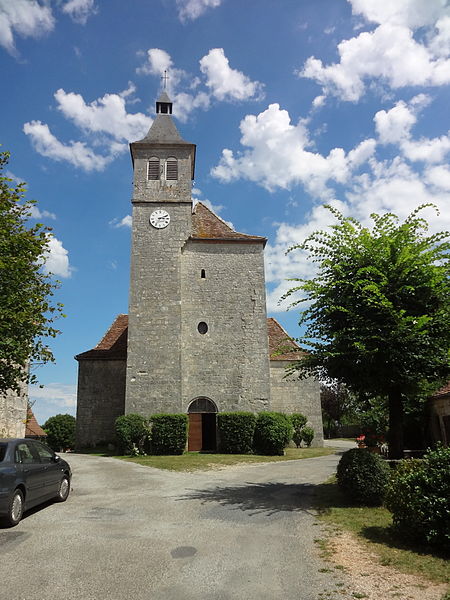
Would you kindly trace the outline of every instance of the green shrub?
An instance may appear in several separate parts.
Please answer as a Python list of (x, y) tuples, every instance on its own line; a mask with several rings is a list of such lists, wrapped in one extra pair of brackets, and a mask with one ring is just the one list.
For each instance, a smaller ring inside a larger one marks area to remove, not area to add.
[(392, 476), (386, 495), (386, 506), (393, 514), (393, 524), (396, 529), (408, 537), (427, 543), (441, 547), (445, 550), (450, 551), (450, 448), (439, 447), (435, 450), (429, 450), (422, 460), (408, 460), (402, 461)]
[(254, 449), (256, 453), (264, 455), (283, 455), (285, 446), (288, 444), (292, 437), (292, 427), (290, 419), (285, 414), (274, 412), (260, 412), (257, 417), (254, 435)]
[(310, 447), (315, 434), (314, 429), (308, 426), (306, 426), (302, 428), (301, 432), (302, 438), (305, 443), (308, 447)]
[(182, 455), (186, 447), (187, 437), (188, 419), (186, 414), (157, 414), (150, 417), (151, 425), (151, 448), (152, 454), (161, 455)]
[(357, 503), (368, 505), (379, 505), (382, 503), (389, 478), (390, 470), (389, 465), (377, 454), (375, 454), (366, 449), (354, 448), (344, 453), (338, 465), (337, 472), (338, 487), (346, 494), (349, 499)]
[(294, 413), (289, 416), (293, 429), (293, 433), (292, 438), (298, 449), (299, 448), (303, 439), (302, 432), (302, 428), (306, 425), (307, 421), (307, 417), (300, 413)]
[(247, 412), (225, 412), (218, 414), (218, 425), (220, 433), (221, 447), (222, 452), (233, 454), (247, 454), (252, 453), (253, 439), (256, 421), (256, 417), (253, 413)]
[(48, 419), (43, 426), (43, 428), (47, 434), (46, 443), (54, 450), (58, 452), (65, 450), (69, 448), (73, 448), (75, 440), (75, 434), (76, 420), (74, 416), (67, 414), (58, 414)]
[(148, 445), (150, 432), (146, 420), (142, 415), (130, 413), (126, 415), (122, 415), (117, 418), (115, 422), (115, 429), (119, 452), (126, 454), (144, 453)]

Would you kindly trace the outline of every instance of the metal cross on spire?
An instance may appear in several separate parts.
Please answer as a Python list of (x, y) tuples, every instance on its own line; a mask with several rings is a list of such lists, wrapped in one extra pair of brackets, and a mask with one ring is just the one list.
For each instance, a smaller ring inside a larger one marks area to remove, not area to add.
[(167, 84), (167, 82), (169, 78), (167, 74), (167, 70), (164, 70), (164, 74), (161, 78), (163, 82), (163, 89), (166, 90)]

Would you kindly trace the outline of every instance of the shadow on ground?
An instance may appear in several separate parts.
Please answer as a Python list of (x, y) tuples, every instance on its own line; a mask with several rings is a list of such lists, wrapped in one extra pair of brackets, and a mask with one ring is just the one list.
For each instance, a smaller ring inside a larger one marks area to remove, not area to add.
[(202, 504), (214, 503), (252, 513), (263, 513), (270, 515), (282, 512), (289, 512), (300, 511), (316, 515), (317, 490), (324, 484), (314, 485), (308, 484), (265, 483), (254, 483), (249, 482), (238, 486), (219, 486), (210, 489), (194, 490), (188, 490), (186, 494), (178, 498), (178, 500), (199, 500)]

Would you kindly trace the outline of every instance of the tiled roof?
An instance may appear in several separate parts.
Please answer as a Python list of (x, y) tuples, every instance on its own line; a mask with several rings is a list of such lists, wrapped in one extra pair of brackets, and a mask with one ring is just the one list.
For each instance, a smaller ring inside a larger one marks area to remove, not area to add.
[(431, 397), (431, 398), (436, 399), (448, 396), (450, 396), (450, 382), (446, 382), (448, 383), (434, 393)]
[(76, 360), (95, 359), (120, 360), (126, 359), (127, 353), (128, 314), (119, 314), (116, 318), (113, 324), (99, 343), (95, 348), (82, 353), (75, 356)]
[(202, 203), (198, 202), (193, 209), (192, 220), (192, 234), (191, 239), (196, 240), (217, 240), (226, 241), (257, 242), (266, 243), (267, 239), (261, 236), (254, 236), (234, 231), (228, 224), (216, 215)]
[[(112, 325), (100, 342), (94, 349), (78, 354), (75, 358), (79, 360), (126, 360), (127, 352), (128, 315), (122, 314), (117, 317)], [(298, 346), (281, 326), (274, 318), (268, 318), (267, 322), (269, 341), (269, 355), (272, 360), (298, 360), (301, 356), (301, 352), (295, 351), (289, 351), (289, 349), (298, 349)]]
[(46, 437), (47, 435), (46, 433), (37, 422), (32, 410), (28, 408), (27, 415), (27, 420), (26, 424), (25, 437)]
[(299, 347), (278, 322), (273, 318), (268, 318), (267, 321), (269, 341), (269, 355), (271, 360), (288, 360), (292, 361), (300, 359), (303, 353), (301, 352)]

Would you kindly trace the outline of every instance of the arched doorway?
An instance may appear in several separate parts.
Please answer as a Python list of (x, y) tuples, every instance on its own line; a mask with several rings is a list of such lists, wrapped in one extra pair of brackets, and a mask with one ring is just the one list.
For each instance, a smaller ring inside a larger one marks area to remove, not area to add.
[(217, 424), (216, 422), (217, 408), (214, 402), (208, 398), (204, 397), (193, 399), (188, 408), (189, 426), (188, 447), (188, 451), (201, 451), (210, 452), (216, 450), (217, 440)]

